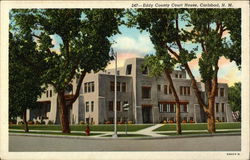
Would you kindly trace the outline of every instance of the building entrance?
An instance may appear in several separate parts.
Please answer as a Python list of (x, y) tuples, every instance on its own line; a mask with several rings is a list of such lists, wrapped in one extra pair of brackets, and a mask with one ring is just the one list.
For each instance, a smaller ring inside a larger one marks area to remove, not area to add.
[(150, 105), (142, 105), (142, 113), (143, 123), (152, 123), (152, 106)]

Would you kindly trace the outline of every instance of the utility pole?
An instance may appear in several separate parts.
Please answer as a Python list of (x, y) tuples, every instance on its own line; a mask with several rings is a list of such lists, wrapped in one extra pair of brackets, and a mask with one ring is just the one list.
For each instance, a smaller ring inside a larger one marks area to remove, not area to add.
[(113, 55), (115, 58), (115, 88), (114, 103), (114, 135), (111, 137), (116, 138), (118, 137), (117, 132), (117, 52), (114, 52), (113, 49), (111, 51)]

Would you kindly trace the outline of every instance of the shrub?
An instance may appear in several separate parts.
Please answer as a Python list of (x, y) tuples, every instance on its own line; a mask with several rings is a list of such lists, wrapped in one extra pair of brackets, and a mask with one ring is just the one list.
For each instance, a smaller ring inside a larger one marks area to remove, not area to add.
[(187, 123), (187, 121), (185, 120), (183, 120), (182, 123)]
[(124, 124), (124, 122), (120, 121), (116, 124)]
[(164, 119), (163, 124), (167, 124), (167, 121), (165, 120)]
[(53, 121), (49, 120), (48, 123), (49, 125), (54, 124)]
[(35, 124), (42, 124), (38, 121), (36, 121)]
[(112, 124), (112, 122), (110, 121), (106, 121), (105, 124)]
[(80, 121), (80, 124), (85, 124), (85, 122), (84, 121)]
[(41, 124), (45, 124), (45, 121), (41, 121)]
[(133, 121), (128, 121), (128, 124), (133, 124)]
[(29, 119), (28, 124), (34, 124), (34, 121), (30, 120)]
[(19, 121), (18, 124), (19, 125), (24, 124), (23, 121)]
[(194, 121), (192, 120), (190, 120), (189, 123), (194, 123)]

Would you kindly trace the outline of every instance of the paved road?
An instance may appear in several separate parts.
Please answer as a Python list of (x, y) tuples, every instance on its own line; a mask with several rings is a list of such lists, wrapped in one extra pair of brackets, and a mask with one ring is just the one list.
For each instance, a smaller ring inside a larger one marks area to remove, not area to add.
[(63, 138), (39, 137), (23, 136), (19, 136), (9, 135), (9, 151), (240, 151), (241, 141), (241, 135), (222, 136), (206, 137), (178, 138), (158, 139), (135, 140), (117, 139), (101, 139), (97, 140), (91, 139), (83, 139)]

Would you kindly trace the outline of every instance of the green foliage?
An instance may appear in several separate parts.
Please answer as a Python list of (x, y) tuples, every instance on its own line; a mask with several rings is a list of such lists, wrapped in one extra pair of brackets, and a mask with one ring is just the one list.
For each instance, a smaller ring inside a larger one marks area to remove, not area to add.
[[(25, 110), (29, 108), (33, 108), (37, 106), (36, 101), (41, 94), (43, 90), (42, 86), (42, 82), (38, 74), (40, 74), (39, 70), (33, 70), (27, 66), (23, 59), (21, 59), (20, 55), (27, 54), (26, 57), (35, 56), (36, 54), (34, 44), (30, 42), (31, 39), (24, 40), (22, 36), (14, 37), (10, 32), (9, 43), (9, 110), (10, 118), (14, 118), (18, 116), (22, 116)], [(33, 61), (39, 63), (38, 59), (34, 58)]]
[(229, 87), (228, 96), (228, 98), (230, 106), (234, 112), (239, 111), (241, 112), (241, 84), (239, 81), (237, 84), (236, 82), (233, 86)]
[[(105, 68), (111, 58), (109, 54), (111, 44), (108, 38), (115, 34), (119, 33), (118, 27), (120, 19), (122, 16), (123, 10), (119, 9), (14, 9), (10, 11), (11, 22), (11, 26), (13, 34), (21, 33), (22, 34), (28, 34), (32, 36), (32, 42), (35, 43), (35, 50), (42, 56), (41, 60), (45, 62), (45, 66), (49, 66), (48, 67), (42, 77), (46, 85), (47, 84), (52, 84), (56, 91), (63, 90), (70, 84), (73, 78), (79, 77), (82, 71), (89, 72), (93, 71), (96, 72)], [(57, 52), (52, 40), (52, 37), (59, 37), (58, 39), (62, 41)], [(38, 69), (40, 66), (36, 66)]]

